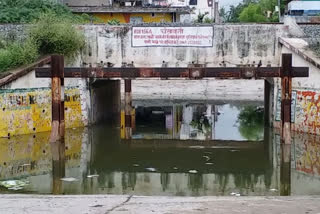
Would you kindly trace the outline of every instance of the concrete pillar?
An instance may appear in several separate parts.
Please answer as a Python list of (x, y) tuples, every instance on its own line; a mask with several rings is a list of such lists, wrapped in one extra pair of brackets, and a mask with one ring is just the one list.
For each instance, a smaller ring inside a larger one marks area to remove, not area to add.
[(50, 138), (50, 142), (57, 142), (59, 139), (63, 144), (64, 142), (65, 129), (64, 108), (64, 57), (60, 55), (53, 55), (51, 58), (51, 65), (52, 81), (51, 85), (52, 97), (52, 128)]
[(281, 153), (280, 174), (280, 195), (283, 196), (289, 196), (291, 193), (291, 145), (287, 144), (281, 144)]
[(131, 139), (132, 135), (132, 122), (131, 118), (132, 110), (132, 90), (131, 83), (132, 85), (131, 79), (125, 79), (125, 109), (124, 107), (125, 113), (125, 139)]
[(291, 108), (292, 86), (292, 54), (283, 54), (282, 57), (281, 81), (281, 113), (281, 143), (287, 144), (291, 144)]

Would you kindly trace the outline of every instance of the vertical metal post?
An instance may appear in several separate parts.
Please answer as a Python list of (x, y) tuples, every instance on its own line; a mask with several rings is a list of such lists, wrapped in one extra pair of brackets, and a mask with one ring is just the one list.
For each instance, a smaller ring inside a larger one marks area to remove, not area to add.
[(281, 93), (281, 143), (287, 144), (291, 144), (291, 108), (292, 86), (292, 54), (283, 54), (282, 57), (281, 81), (281, 88), (282, 86)]
[(270, 104), (271, 90), (271, 84), (266, 78), (264, 81), (264, 122), (265, 126), (270, 126), (270, 116), (271, 118), (270, 112), (271, 108)]
[(52, 128), (50, 138), (50, 142), (55, 142), (59, 140), (63, 140), (64, 143), (65, 126), (64, 117), (64, 60), (63, 56), (57, 55), (53, 55), (51, 58), (51, 63), (52, 81), (51, 85), (52, 95)]
[(123, 80), (125, 81), (125, 139), (131, 139), (132, 135), (132, 123), (131, 119), (132, 105), (132, 94), (131, 79), (127, 79)]

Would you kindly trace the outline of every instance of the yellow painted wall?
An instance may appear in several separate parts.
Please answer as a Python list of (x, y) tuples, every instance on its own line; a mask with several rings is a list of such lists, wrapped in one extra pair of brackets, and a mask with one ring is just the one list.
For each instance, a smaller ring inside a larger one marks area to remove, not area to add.
[[(51, 130), (51, 90), (48, 88), (43, 88), (39, 89), (28, 89), (0, 90), (0, 137), (5, 137), (24, 134), (49, 131)], [(67, 88), (65, 94), (65, 108), (66, 128), (80, 127), (84, 126), (82, 119), (80, 97), (80, 92), (78, 88)]]
[(130, 17), (142, 17), (143, 22), (147, 23), (156, 22), (154, 23), (167, 22), (172, 22), (172, 14), (170, 13), (154, 13), (154, 16), (152, 16), (152, 13), (103, 13), (96, 13), (98, 14), (93, 14), (93, 16), (98, 18), (106, 22), (113, 19), (116, 19), (120, 21), (120, 23), (130, 23)]

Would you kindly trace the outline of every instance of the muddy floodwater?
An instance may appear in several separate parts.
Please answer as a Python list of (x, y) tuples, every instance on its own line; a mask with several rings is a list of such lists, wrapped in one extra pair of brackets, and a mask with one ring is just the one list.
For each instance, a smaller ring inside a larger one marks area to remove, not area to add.
[(263, 114), (263, 103), (200, 101), (175, 101), (147, 100), (149, 101), (134, 101), (135, 110), (133, 114), (133, 133), (131, 141), (122, 139), (121, 123), (105, 123), (89, 127), (66, 130), (65, 144), (58, 143), (52, 144), (48, 143), (50, 133), (38, 133), (34, 135), (22, 135), (0, 140), (0, 193), (57, 194), (122, 194), (184, 196), (202, 196), (221, 195), (233, 197), (242, 196), (309, 195), (320, 195), (320, 136), (294, 133), (292, 146), (281, 146), (279, 132), (264, 127)]

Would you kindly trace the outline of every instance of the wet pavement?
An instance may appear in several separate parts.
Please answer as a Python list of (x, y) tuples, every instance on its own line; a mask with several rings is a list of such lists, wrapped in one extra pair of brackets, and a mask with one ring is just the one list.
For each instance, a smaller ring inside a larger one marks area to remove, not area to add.
[(293, 196), (320, 195), (320, 164), (318, 156), (320, 149), (320, 137), (306, 134), (294, 134), (292, 146), (280, 146), (280, 137), (276, 130), (267, 129), (263, 125), (263, 111), (261, 103), (233, 103), (182, 101), (168, 104), (149, 101), (147, 102), (135, 102), (135, 123), (132, 140), (122, 140), (122, 130), (119, 124), (103, 124), (85, 128), (70, 129), (66, 131), (65, 144), (48, 144), (49, 133), (38, 133), (34, 135), (24, 135), (0, 140), (0, 181), (18, 180), (26, 183), (21, 188), (15, 189), (0, 186), (0, 193), (53, 194), (105, 194), (155, 196), (225, 196), (235, 198), (249, 196), (270, 196), (289, 195)]

